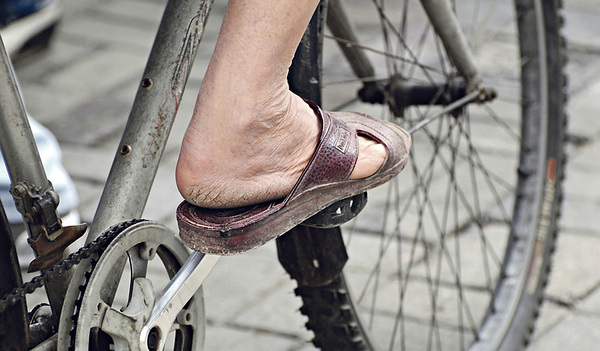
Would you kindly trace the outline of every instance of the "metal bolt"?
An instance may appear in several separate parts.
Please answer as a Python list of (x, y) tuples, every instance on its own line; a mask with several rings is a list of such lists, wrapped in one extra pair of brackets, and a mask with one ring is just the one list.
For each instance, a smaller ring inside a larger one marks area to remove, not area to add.
[(27, 190), (25, 186), (21, 184), (16, 184), (13, 189), (13, 193), (14, 195), (19, 197), (23, 197), (27, 194)]
[(156, 328), (152, 328), (148, 336), (147, 342), (147, 346), (149, 350), (153, 351), (158, 349), (160, 338), (160, 334), (159, 330), (155, 327)]

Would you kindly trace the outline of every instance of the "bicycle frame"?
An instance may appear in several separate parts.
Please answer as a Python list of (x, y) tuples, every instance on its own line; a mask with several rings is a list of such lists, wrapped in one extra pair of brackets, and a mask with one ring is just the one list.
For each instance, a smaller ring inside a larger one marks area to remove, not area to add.
[[(186, 81), (198, 48), (212, 0), (179, 0), (168, 2), (129, 117), (105, 187), (87, 237), (87, 242), (92, 241), (111, 226), (124, 220), (141, 217), (184, 90)], [(12, 66), (3, 45), (0, 41), (0, 139), (0, 144), (13, 185), (11, 191), (27, 225), (30, 238), (36, 240), (42, 235), (58, 238), (64, 232), (56, 211), (58, 199), (44, 171), (29, 124)], [(448, 52), (452, 56), (460, 71), (469, 84), (476, 85), (479, 81), (479, 76), (448, 0), (421, 0), (425, 9)], [(158, 324), (157, 320), (172, 302), (179, 299), (182, 306), (187, 301), (185, 296), (199, 288), (203, 280), (215, 263), (217, 259), (202, 260), (203, 254), (194, 253), (165, 290), (157, 304), (147, 332)], [(47, 286), (49, 300), (55, 315), (60, 316), (59, 327), (68, 323), (75, 307), (69, 303), (63, 305), (63, 301), (74, 301), (88, 264), (81, 263), (67, 282), (53, 283)], [(468, 53), (461, 56), (452, 53)]]
[[(30, 239), (37, 240), (43, 235), (47, 237), (64, 234), (56, 210), (58, 198), (46, 176), (33, 136), (11, 63), (5, 49), (4, 44), (0, 39), (0, 75), (4, 84), (0, 84), (0, 100), (2, 104), (0, 111), (0, 146), (12, 183), (11, 191), (18, 209), (22, 214)], [(62, 304), (61, 294), (53, 292), (66, 289), (64, 282), (58, 282), (47, 286), (48, 296), (54, 311), (60, 311)]]
[[(141, 217), (144, 208), (183, 93), (188, 76), (191, 69), (211, 6), (213, 0), (180, 0), (167, 3), (137, 94), (96, 213), (87, 238), (88, 242), (96, 238), (110, 226), (128, 219)], [(65, 297), (66, 301), (75, 301), (78, 294), (76, 287), (83, 281), (85, 272), (90, 264), (84, 263), (78, 266)], [(63, 328), (70, 324), (75, 306), (68, 304), (63, 307), (59, 327)], [(114, 284), (107, 284), (116, 292), (119, 277), (115, 277)], [(193, 285), (195, 292), (201, 285)], [(196, 253), (189, 260), (200, 254)], [(59, 341), (59, 345), (67, 343)], [(59, 332), (59, 336), (66, 334)]]
[[(195, 57), (205, 24), (212, 0), (189, 0), (185, 1), (169, 1), (166, 8), (139, 88), (104, 190), (86, 241), (91, 242), (110, 226), (128, 219), (141, 217), (171, 128), (183, 93), (190, 69)], [(0, 76), (3, 82), (0, 86), (0, 144), (11, 179), (13, 195), (26, 224), (30, 238), (36, 240), (42, 235), (58, 237), (63, 233), (56, 209), (58, 198), (45, 174), (30, 126), (12, 66), (3, 44), (0, 41)], [(63, 282), (46, 287), (54, 314), (59, 315), (65, 299), (69, 301), (67, 285)], [(46, 207), (40, 211), (40, 203)], [(79, 280), (72, 278), (71, 282)]]

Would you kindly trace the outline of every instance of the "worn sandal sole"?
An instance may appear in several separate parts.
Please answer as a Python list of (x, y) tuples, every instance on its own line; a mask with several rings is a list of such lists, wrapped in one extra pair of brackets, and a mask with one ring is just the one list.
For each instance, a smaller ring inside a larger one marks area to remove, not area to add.
[[(407, 132), (394, 124), (375, 119), (365, 114), (350, 112), (322, 112), (315, 104), (308, 102), (322, 120), (323, 127), (320, 140), (316, 150), (302, 175), (289, 195), (283, 199), (235, 209), (210, 209), (198, 207), (184, 201), (177, 209), (177, 216), (181, 239), (185, 245), (194, 250), (209, 254), (230, 255), (246, 252), (261, 246), (285, 233), (339, 200), (349, 198), (387, 182), (397, 175), (404, 167), (407, 161), (412, 138)], [(358, 157), (358, 134), (372, 138), (385, 146), (387, 153), (386, 159), (381, 167), (375, 174), (363, 179), (348, 180)]]

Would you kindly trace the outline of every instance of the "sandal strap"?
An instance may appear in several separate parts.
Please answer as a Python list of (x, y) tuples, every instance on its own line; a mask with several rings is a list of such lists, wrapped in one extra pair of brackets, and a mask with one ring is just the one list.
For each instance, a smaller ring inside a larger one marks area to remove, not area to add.
[(328, 112), (323, 112), (317, 105), (310, 101), (306, 100), (309, 105), (315, 112), (322, 122), (322, 130), (320, 139), (314, 154), (291, 192), (287, 197), (286, 202), (301, 194), (308, 188), (339, 181), (344, 181), (348, 179), (354, 168), (358, 158), (359, 149), (357, 132), (340, 119), (332, 118)]

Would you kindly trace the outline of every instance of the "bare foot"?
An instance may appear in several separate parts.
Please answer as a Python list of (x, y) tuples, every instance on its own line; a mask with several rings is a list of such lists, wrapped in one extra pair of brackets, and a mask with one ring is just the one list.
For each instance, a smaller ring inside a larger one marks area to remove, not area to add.
[[(288, 92), (284, 98), (274, 103), (268, 103), (253, 101), (242, 107), (245, 103), (237, 101), (237, 106), (226, 106), (230, 118), (216, 119), (215, 114), (224, 115), (222, 111), (204, 111), (203, 106), (197, 106), (197, 113), (205, 113), (205, 118), (194, 118), (185, 134), (177, 167), (177, 184), (182, 196), (189, 202), (202, 207), (213, 208), (233, 208), (282, 198), (289, 194), (316, 149), (321, 130), (320, 121), (309, 106), (297, 96)], [(375, 173), (382, 165), (386, 156), (386, 151), (384, 146), (370, 139), (359, 137), (359, 157), (350, 178), (355, 179), (365, 178)], [(244, 114), (237, 115), (230, 110), (244, 111)]]

